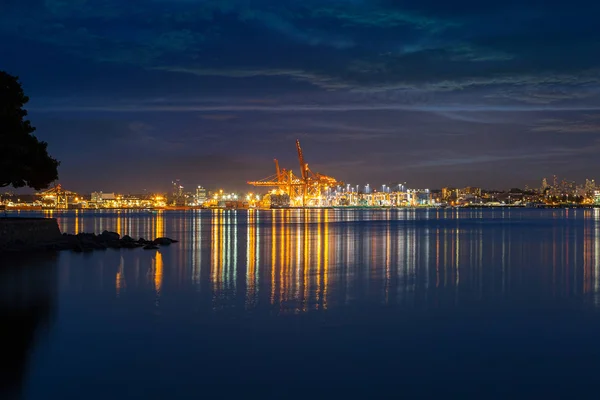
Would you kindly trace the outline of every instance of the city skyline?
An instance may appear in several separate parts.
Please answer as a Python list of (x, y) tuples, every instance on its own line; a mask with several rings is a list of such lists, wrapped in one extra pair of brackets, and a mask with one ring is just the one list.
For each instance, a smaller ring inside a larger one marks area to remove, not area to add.
[(487, 181), (498, 187), (534, 185), (540, 177), (561, 174), (581, 182), (599, 170), (600, 73), (597, 68), (600, 33), (595, 18), (600, 5), (578, 0), (565, 5), (508, 1), (482, 4), (469, 0), (450, 4), (439, 0), (407, 1), (401, 6), (389, 1), (278, 2), (265, 0), (249, 3), (241, 0), (148, 2), (30, 0), (3, 2), (0, 18), (0, 50), (4, 56), (0, 69), (19, 76), (31, 100), (27, 107), (38, 137), (49, 143), (49, 152), (61, 160), (60, 183), (79, 191), (90, 192), (106, 186), (123, 192), (135, 182), (138, 190), (158, 191), (175, 176), (185, 181), (198, 181), (208, 187), (224, 185), (240, 191), (248, 181), (271, 175), (273, 157), (293, 168), (297, 163), (290, 143), (298, 137), (303, 142), (311, 168), (348, 182), (410, 182), (413, 187), (486, 186)]
[[(406, 182), (399, 183), (399, 181), (382, 184), (358, 183), (345, 183), (331, 188), (331, 192), (361, 193), (365, 194), (381, 192), (388, 193), (395, 192), (416, 191), (442, 192), (446, 190), (467, 190), (476, 189), (483, 192), (503, 192), (507, 193), (513, 190), (541, 193), (546, 190), (561, 191), (600, 191), (600, 185), (596, 184), (595, 178), (588, 178), (580, 182), (556, 175), (538, 179), (537, 184), (524, 186), (514, 185), (503, 187), (468, 185), (464, 186), (447, 184), (440, 187), (416, 187)], [(273, 188), (277, 191), (281, 191), (275, 187), (256, 187), (251, 185), (247, 182), (241, 189), (237, 189), (223, 185), (217, 185), (209, 187), (196, 183), (182, 181), (177, 178), (168, 183), (164, 183), (161, 190), (150, 190), (146, 189), (118, 191), (110, 188), (97, 188), (89, 192), (72, 190), (59, 183), (52, 185), (47, 189), (36, 192), (29, 188), (14, 189), (9, 187), (0, 192), (0, 196), (5, 195), (33, 195), (58, 189), (82, 195), (91, 196), (99, 195), (152, 196), (156, 195), (173, 196), (193, 195), (201, 192), (205, 196), (220, 193), (238, 194), (241, 198), (246, 194), (255, 194), (262, 195), (273, 192)]]

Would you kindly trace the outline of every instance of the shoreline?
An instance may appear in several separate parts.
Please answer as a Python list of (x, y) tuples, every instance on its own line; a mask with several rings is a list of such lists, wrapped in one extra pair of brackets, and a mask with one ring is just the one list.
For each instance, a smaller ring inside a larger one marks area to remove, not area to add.
[(168, 246), (179, 241), (166, 237), (158, 237), (152, 240), (147, 240), (143, 238), (134, 239), (128, 235), (122, 236), (118, 233), (105, 230), (101, 234), (80, 232), (75, 234), (61, 233), (58, 223), (56, 218), (7, 217), (9, 218), (0, 218), (0, 254), (19, 253), (33, 253), (49, 251), (71, 250), (77, 252), (88, 252), (96, 250), (117, 249), (130, 249), (141, 248), (145, 250), (158, 250), (160, 246)]
[(13, 207), (6, 209), (0, 211), (0, 220), (4, 211), (8, 215), (14, 212), (64, 212), (77, 211), (86, 212), (109, 211), (127, 211), (152, 214), (163, 211), (184, 211), (235, 210), (246, 211), (250, 210), (263, 211), (294, 210), (319, 210), (323, 209), (344, 210), (404, 210), (427, 209), (497, 209), (517, 208), (524, 209), (591, 209), (600, 208), (600, 204), (595, 204), (577, 205), (579, 204), (551, 205), (542, 204), (538, 205), (486, 205), (483, 204), (479, 205), (443, 206), (423, 205), (425, 206), (324, 206), (261, 208), (255, 207), (246, 208), (226, 207), (179, 207), (157, 208), (76, 208), (58, 209), (35, 207)]

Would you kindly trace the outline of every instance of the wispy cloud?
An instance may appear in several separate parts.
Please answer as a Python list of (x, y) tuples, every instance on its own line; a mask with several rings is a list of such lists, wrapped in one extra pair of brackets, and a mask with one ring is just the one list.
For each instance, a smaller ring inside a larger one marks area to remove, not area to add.
[[(575, 87), (552, 87), (553, 85), (548, 84), (541, 87), (531, 87), (504, 89), (487, 96), (491, 98), (502, 98), (532, 104), (549, 104), (575, 100), (588, 99), (597, 96), (600, 92), (598, 88), (591, 86), (583, 88), (579, 86)], [(592, 83), (591, 81), (586, 83)]]
[(358, 132), (347, 132), (325, 131), (321, 133), (301, 133), (288, 135), (288, 139), (292, 139), (296, 137), (310, 139), (311, 141), (331, 143), (338, 142), (346, 142), (367, 141), (379, 139), (386, 139), (392, 137), (393, 135), (389, 133), (380, 133)]
[(484, 154), (461, 157), (438, 158), (420, 162), (412, 163), (404, 168), (434, 168), (484, 164), (501, 162), (546, 159), (556, 157), (560, 157), (571, 156), (580, 151), (575, 149), (551, 149), (542, 152), (523, 154)]
[(480, 112), (461, 112), (443, 111), (435, 113), (438, 115), (446, 118), (450, 120), (464, 122), (482, 124), (487, 124), (508, 123), (511, 121), (505, 118), (493, 117), (487, 114), (483, 114)]
[[(416, 90), (430, 92), (450, 92), (478, 88), (502, 88), (494, 97), (516, 98), (535, 104), (546, 104), (563, 99), (571, 99), (584, 98), (590, 96), (589, 92), (579, 90), (573, 91), (573, 87), (579, 87), (583, 85), (600, 85), (600, 70), (592, 70), (580, 71), (576, 74), (542, 72), (534, 74), (505, 74), (499, 73), (493, 74), (465, 76), (458, 76), (454, 79), (437, 79), (433, 76), (426, 80), (422, 79), (403, 80), (400, 76), (400, 72), (392, 71), (388, 65), (384, 74), (372, 74), (370, 68), (367, 64), (362, 64), (362, 73), (345, 75), (343, 70), (338, 75), (324, 72), (315, 72), (299, 69), (263, 69), (259, 68), (247, 69), (220, 69), (173, 66), (160, 66), (153, 69), (174, 72), (192, 74), (198, 76), (214, 76), (234, 78), (270, 77), (278, 76), (309, 83), (315, 86), (328, 90), (345, 90), (357, 92), (367, 92)], [(522, 93), (518, 97), (516, 93), (506, 90), (507, 87), (521, 87), (538, 88), (526, 94)], [(543, 91), (542, 87), (559, 85), (564, 88), (562, 92)], [(351, 68), (357, 68), (355, 63)]]
[(214, 121), (229, 121), (234, 120), (239, 118), (240, 117), (234, 114), (201, 114), (200, 117), (202, 119)]
[(381, 127), (367, 126), (342, 122), (326, 121), (319, 121), (311, 120), (309, 121), (303, 121), (306, 127), (339, 131), (350, 132), (359, 132), (365, 134), (382, 134), (387, 135), (398, 131), (398, 128), (388, 127)]
[(333, 103), (309, 104), (305, 103), (291, 104), (248, 104), (242, 101), (237, 103), (201, 104), (150, 104), (135, 101), (130, 103), (123, 102), (119, 104), (111, 104), (102, 103), (86, 105), (78, 104), (69, 104), (56, 102), (61, 105), (38, 105), (34, 103), (28, 107), (30, 111), (43, 112), (98, 112), (123, 113), (174, 112), (206, 112), (210, 113), (221, 112), (304, 112), (308, 111), (335, 112), (364, 111), (376, 110), (381, 111), (416, 111), (440, 113), (471, 112), (523, 112), (546, 111), (600, 111), (600, 104), (564, 105), (515, 105), (471, 104), (466, 103), (458, 104), (415, 104), (371, 102)]
[(537, 132), (560, 133), (600, 133), (600, 123), (598, 115), (584, 115), (582, 119), (571, 120), (555, 119), (545, 119), (540, 121), (537, 125), (532, 128), (532, 131)]
[(201, 76), (210, 76), (236, 78), (271, 77), (288, 77), (295, 80), (307, 82), (319, 87), (330, 90), (343, 89), (351, 89), (352, 85), (345, 83), (334, 77), (329, 76), (297, 69), (224, 69), (196, 68), (177, 66), (159, 66), (152, 69), (172, 72), (185, 73)]

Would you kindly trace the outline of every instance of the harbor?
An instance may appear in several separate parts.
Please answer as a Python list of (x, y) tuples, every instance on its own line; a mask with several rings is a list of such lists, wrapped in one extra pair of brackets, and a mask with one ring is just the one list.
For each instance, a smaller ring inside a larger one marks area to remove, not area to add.
[(600, 206), (600, 189), (593, 180), (588, 179), (581, 185), (554, 176), (550, 184), (544, 177), (539, 188), (512, 188), (508, 190), (495, 190), (472, 186), (460, 188), (447, 186), (440, 189), (418, 188), (409, 188), (405, 181), (391, 182), (377, 186), (368, 184), (358, 185), (346, 183), (339, 179), (319, 172), (314, 172), (309, 166), (299, 140), (295, 140), (299, 174), (294, 173), (293, 169), (280, 166), (278, 159), (274, 159), (274, 174), (258, 180), (247, 181), (250, 191), (229, 191), (222, 189), (208, 189), (200, 185), (193, 186), (193, 191), (187, 190), (179, 180), (171, 181), (171, 192), (149, 192), (125, 194), (98, 191), (87, 194), (79, 194), (56, 183), (51, 188), (32, 194), (0, 194), (0, 211), (84, 210), (137, 210), (151, 212), (158, 210), (178, 211), (204, 209), (258, 209), (262, 210), (295, 208), (376, 209), (403, 208), (511, 207), (558, 208), (583, 207), (587, 208)]

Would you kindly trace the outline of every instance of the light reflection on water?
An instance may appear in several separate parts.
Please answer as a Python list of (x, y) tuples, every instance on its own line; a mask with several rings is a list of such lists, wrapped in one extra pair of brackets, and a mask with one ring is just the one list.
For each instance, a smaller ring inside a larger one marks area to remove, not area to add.
[[(152, 238), (166, 235), (181, 240), (178, 244), (151, 253), (140, 250), (115, 252), (111, 250), (90, 255), (62, 254), (65, 290), (77, 289), (70, 276), (80, 274), (81, 260), (88, 260), (96, 272), (87, 271), (82, 277), (95, 286), (97, 274), (102, 275), (103, 291), (111, 287), (117, 297), (150, 286), (154, 288), (158, 306), (161, 296), (175, 295), (178, 288), (193, 286), (198, 291), (209, 291), (213, 310), (234, 307), (242, 309), (268, 308), (279, 313), (295, 313), (365, 302), (411, 306), (454, 306), (462, 302), (511, 298), (528, 295), (559, 297), (587, 295), (597, 304), (600, 287), (600, 214), (598, 210), (385, 210), (364, 211), (325, 209), (254, 211), (215, 210), (147, 213), (133, 212), (83, 212), (53, 213), (64, 232), (100, 232), (106, 229), (137, 237)], [(103, 274), (114, 269), (110, 284)]]
[[(241, 398), (256, 384), (268, 389), (259, 398), (290, 398), (281, 394), (301, 388), (334, 387), (337, 397), (387, 397), (443, 398), (450, 393), (489, 394), (523, 394), (527, 397), (588, 397), (600, 367), (600, 317), (595, 309), (600, 303), (600, 210), (413, 210), (353, 211), (322, 210), (225, 211), (137, 213), (83, 212), (53, 213), (64, 232), (113, 230), (136, 237), (170, 236), (181, 242), (158, 250), (108, 250), (82, 254), (61, 252), (40, 264), (33, 274), (23, 274), (27, 261), (8, 271), (2, 282), (34, 282), (40, 268), (58, 276), (48, 291), (39, 285), (26, 297), (52, 304), (51, 310), (35, 317), (52, 323), (49, 334), (23, 346), (20, 361), (31, 366), (15, 378), (11, 392), (23, 381), (25, 398), (34, 399), (198, 398), (225, 390), (228, 397)], [(32, 302), (15, 295), (7, 304), (6, 319)], [(392, 382), (395, 387), (386, 393), (384, 383)], [(356, 386), (366, 388), (364, 395), (357, 395)], [(13, 338), (4, 342), (15, 348)]]

